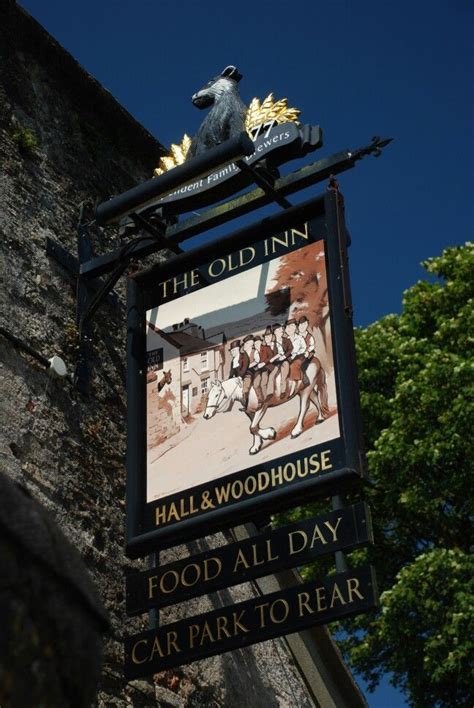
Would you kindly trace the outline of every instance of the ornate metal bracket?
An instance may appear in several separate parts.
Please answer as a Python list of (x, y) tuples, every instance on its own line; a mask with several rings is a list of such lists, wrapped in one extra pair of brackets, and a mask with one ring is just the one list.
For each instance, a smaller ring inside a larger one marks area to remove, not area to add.
[[(207, 230), (214, 228), (269, 204), (274, 201), (274, 197), (261, 187), (213, 207), (200, 215), (191, 217), (166, 227), (165, 237), (167, 246), (171, 251), (173, 245), (179, 244)], [(276, 179), (271, 186), (279, 199), (321, 182), (333, 175), (338, 174), (354, 167), (357, 161), (370, 154), (378, 156), (380, 149), (391, 142), (391, 138), (382, 141), (378, 138), (369, 145), (354, 151), (345, 150), (312, 163), (281, 178)], [(142, 259), (158, 250), (156, 242), (151, 238), (145, 238), (139, 242), (130, 241), (128, 254), (124, 255), (122, 248), (108, 254), (93, 259), (81, 266), (81, 274), (86, 278), (95, 278), (113, 270), (119, 260)], [(136, 233), (134, 227), (124, 228), (123, 236), (132, 236)]]

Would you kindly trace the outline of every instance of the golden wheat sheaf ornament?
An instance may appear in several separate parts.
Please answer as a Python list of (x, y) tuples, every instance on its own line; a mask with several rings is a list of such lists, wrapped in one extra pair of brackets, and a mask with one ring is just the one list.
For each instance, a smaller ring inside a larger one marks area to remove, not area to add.
[(175, 167), (184, 163), (187, 157), (188, 152), (192, 142), (191, 138), (185, 133), (181, 143), (171, 145), (170, 152), (165, 156), (160, 159), (158, 166), (154, 171), (154, 176), (158, 176), (166, 172)]
[(273, 93), (270, 93), (262, 102), (257, 98), (253, 98), (250, 104), (246, 115), (245, 124), (245, 128), (251, 137), (254, 137), (253, 132), (262, 125), (279, 124), (290, 122), (298, 123), (297, 119), (301, 111), (292, 107), (288, 107), (288, 99), (284, 98), (274, 102)]
[[(257, 98), (253, 98), (246, 113), (245, 124), (245, 130), (253, 140), (260, 134), (260, 130), (271, 129), (274, 125), (289, 122), (300, 123), (297, 119), (300, 113), (299, 109), (288, 106), (288, 99), (284, 98), (274, 102), (273, 93), (270, 93), (262, 102)], [(191, 138), (186, 133), (180, 144), (172, 144), (168, 155), (161, 158), (157, 167), (154, 171), (154, 176), (158, 176), (185, 162), (192, 142)]]

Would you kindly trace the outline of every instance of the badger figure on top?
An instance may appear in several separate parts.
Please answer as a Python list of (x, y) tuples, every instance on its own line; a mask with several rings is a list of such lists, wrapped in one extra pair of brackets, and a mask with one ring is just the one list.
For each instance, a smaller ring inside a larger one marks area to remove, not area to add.
[(198, 155), (245, 130), (245, 119), (247, 107), (240, 98), (238, 84), (242, 76), (235, 66), (230, 65), (225, 68), (220, 75), (212, 79), (201, 89), (193, 95), (192, 100), (193, 104), (200, 109), (212, 107), (192, 141), (188, 157)]

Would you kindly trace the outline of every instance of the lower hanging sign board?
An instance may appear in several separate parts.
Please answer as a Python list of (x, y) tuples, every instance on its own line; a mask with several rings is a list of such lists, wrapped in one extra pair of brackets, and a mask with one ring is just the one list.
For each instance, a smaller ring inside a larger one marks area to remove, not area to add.
[(306, 563), (313, 559), (342, 549), (350, 550), (373, 541), (370, 513), (366, 504), (361, 502), (349, 507), (324, 514), (260, 534), (248, 539), (221, 547), (153, 569), (128, 576), (126, 582), (127, 613), (132, 616), (153, 608), (162, 607), (257, 578), (287, 568)]
[(374, 571), (370, 565), (270, 594), (166, 625), (156, 630), (150, 630), (125, 639), (125, 677), (130, 680), (149, 675), (164, 669), (186, 664), (211, 656), (277, 637), (365, 612), (377, 606), (377, 592)]

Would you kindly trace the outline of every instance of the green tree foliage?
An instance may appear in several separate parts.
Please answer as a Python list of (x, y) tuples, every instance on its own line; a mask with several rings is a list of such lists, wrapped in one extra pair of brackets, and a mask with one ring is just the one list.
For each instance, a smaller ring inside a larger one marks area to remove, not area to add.
[[(417, 708), (474, 706), (473, 633), (474, 562), (471, 556), (472, 485), (474, 382), (473, 340), (474, 336), (474, 245), (469, 243), (462, 247), (449, 248), (439, 257), (430, 259), (423, 264), (432, 277), (431, 282), (421, 281), (404, 293), (402, 315), (389, 315), (365, 329), (355, 331), (362, 411), (370, 481), (363, 494), (372, 509), (375, 546), (351, 553), (350, 564), (374, 564), (381, 598), (379, 613), (361, 615), (340, 625), (341, 646), (354, 669), (374, 688), (383, 674), (391, 672), (394, 684), (404, 690), (411, 705)], [(302, 569), (307, 578), (330, 571), (329, 559)], [(323, 511), (320, 504), (284, 515), (286, 521)]]
[(473, 648), (473, 559), (469, 556), (471, 540), (473, 433), (474, 384), (472, 348), (474, 337), (474, 247), (471, 243), (451, 249), (423, 264), (430, 274), (438, 277), (434, 282), (421, 281), (405, 292), (401, 316), (389, 316), (355, 334), (369, 473), (372, 483), (366, 494), (372, 509), (376, 544), (373, 549), (353, 554), (355, 563), (369, 560), (375, 564), (381, 595), (381, 610), (377, 617), (361, 616), (344, 628), (349, 631), (343, 645), (353, 665), (374, 687), (383, 673), (392, 671), (395, 684), (404, 689), (413, 707), (474, 705), (474, 671), (468, 657)]

